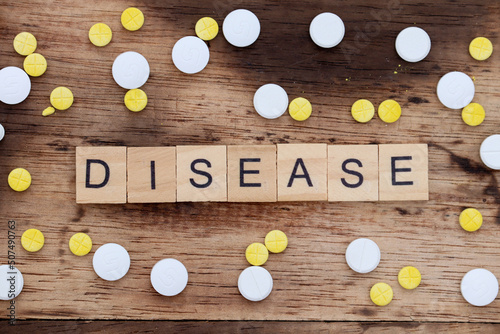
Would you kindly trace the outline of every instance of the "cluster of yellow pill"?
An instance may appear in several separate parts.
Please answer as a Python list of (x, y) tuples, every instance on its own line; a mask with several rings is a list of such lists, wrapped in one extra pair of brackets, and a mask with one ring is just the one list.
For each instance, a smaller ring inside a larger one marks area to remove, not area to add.
[[(351, 108), (351, 115), (357, 122), (362, 123), (366, 123), (370, 121), (374, 116), (375, 112), (375, 108), (373, 104), (368, 100), (364, 99), (359, 100), (355, 101)], [(378, 113), (379, 117), (383, 122), (388, 123), (394, 123), (400, 118), (401, 114), (401, 107), (397, 101), (389, 99), (382, 102), (378, 109)]]
[(247, 260), (251, 265), (258, 266), (263, 265), (267, 261), (269, 256), (269, 252), (274, 253), (280, 253), (284, 251), (288, 245), (288, 239), (285, 233), (279, 230), (272, 230), (266, 235), (265, 240), (265, 244), (259, 243), (258, 242), (250, 244), (246, 249), (245, 254)]
[(13, 44), (15, 51), (21, 55), (26, 57), (23, 63), (23, 67), (25, 71), (29, 76), (36, 77), (40, 76), (46, 72), (47, 68), (47, 62), (44, 56), (38, 53), (34, 53), (37, 47), (37, 41), (34, 35), (30, 33), (26, 32), (20, 32), (14, 39)]
[[(386, 306), (393, 300), (394, 294), (392, 287), (388, 284), (383, 282), (379, 282), (372, 286), (370, 293), (370, 298), (375, 305), (382, 306)], [(411, 290), (416, 288), (420, 285), (421, 281), (421, 275), (420, 271), (416, 268), (412, 266), (406, 266), (399, 271), (398, 276), (398, 282), (404, 289)]]
[[(27, 230), (22, 234), (21, 241), (22, 246), (26, 251), (31, 252), (36, 252), (42, 249), (45, 243), (45, 238), (43, 234), (40, 230), (31, 228)], [(92, 247), (92, 240), (87, 234), (83, 233), (76, 233), (70, 238), (69, 243), (69, 248), (73, 254), (79, 256), (83, 256), (87, 254), (91, 251)]]
[(460, 213), (459, 220), (460, 226), (465, 230), (469, 232), (473, 232), (476, 231), (482, 226), (483, 220), (482, 214), (476, 209), (472, 208), (467, 208)]

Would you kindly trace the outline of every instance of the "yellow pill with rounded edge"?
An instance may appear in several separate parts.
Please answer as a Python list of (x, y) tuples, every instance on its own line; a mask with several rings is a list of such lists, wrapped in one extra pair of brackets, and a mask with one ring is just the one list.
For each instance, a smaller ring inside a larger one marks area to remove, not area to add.
[(365, 123), (369, 121), (373, 118), (374, 114), (374, 109), (375, 111), (373, 104), (369, 101), (365, 99), (362, 99), (358, 100), (352, 105), (351, 110), (352, 117), (357, 121), (361, 123)]
[(286, 234), (283, 232), (279, 230), (272, 230), (266, 235), (265, 240), (265, 245), (269, 252), (274, 253), (278, 253), (282, 252), (286, 249), (288, 244), (288, 240)]
[(217, 35), (219, 30), (219, 27), (217, 23), (213, 18), (209, 17), (203, 17), (196, 22), (195, 29), (196, 35), (201, 39), (207, 41), (214, 39)]
[(384, 101), (379, 105), (378, 110), (378, 115), (380, 119), (386, 123), (392, 123), (396, 121), (400, 118), (401, 114), (401, 107), (397, 101), (388, 99)]
[(48, 116), (53, 114), (54, 112), (55, 114), (55, 108), (51, 107), (47, 107), (47, 108), (43, 110), (42, 115), (43, 116)]
[(472, 232), (477, 230), (481, 227), (483, 222), (483, 218), (481, 214), (477, 209), (471, 208), (467, 208), (460, 213), (459, 220), (460, 224), (463, 229), (469, 232)]
[(96, 46), (101, 47), (105, 46), (110, 43), (110, 42), (112, 38), (112, 32), (109, 26), (103, 23), (96, 23), (90, 28), (89, 33), (89, 41)]
[(393, 290), (388, 284), (380, 282), (382, 283), (377, 283), (371, 288), (370, 293), (370, 297), (373, 302), (377, 305), (379, 306), (383, 306), (387, 305), (392, 301), (393, 297)]
[(19, 192), (24, 191), (30, 187), (32, 179), (30, 174), (26, 169), (22, 168), (16, 168), (9, 173), (8, 179), (8, 183), (10, 187), (14, 190)]
[(143, 90), (139, 89), (131, 89), (126, 93), (124, 98), (124, 102), (126, 106), (130, 111), (137, 112), (142, 111), (146, 106), (148, 101), (146, 93)]
[(71, 251), (74, 255), (81, 256), (83, 256), (87, 254), (91, 251), (92, 245), (92, 241), (90, 237), (86, 234), (84, 233), (76, 233), (70, 238), (69, 243), (69, 247)]
[(493, 51), (493, 46), (490, 40), (484, 37), (478, 37), (474, 39), (470, 42), (469, 48), (469, 52), (474, 59), (481, 61), (488, 59), (491, 55)]
[(32, 54), (36, 49), (37, 45), (37, 41), (35, 37), (31, 33), (25, 32), (20, 32), (15, 38), (13, 42), (14, 47), (15, 51), (21, 55), (26, 56)]
[(142, 12), (142, 11), (137, 8), (133, 7), (130, 7), (123, 11), (121, 17), (121, 22), (124, 28), (130, 31), (135, 31), (139, 29), (143, 26), (144, 22), (144, 16)]
[(420, 271), (416, 268), (412, 266), (406, 266), (399, 271), (398, 276), (398, 281), (401, 286), (406, 289), (414, 289), (419, 286), (419, 285), (421, 281), (421, 275)]
[(476, 103), (471, 103), (465, 107), (462, 111), (462, 118), (465, 123), (470, 126), (475, 126), (479, 125), (484, 121), (485, 117), (485, 111), (484, 109), (480, 104)]
[(40, 76), (45, 73), (45, 72), (47, 68), (47, 62), (44, 56), (40, 54), (36, 53), (32, 53), (26, 57), (23, 63), (23, 65), (25, 72), (29, 75), (33, 77), (37, 77)]
[(24, 249), (30, 252), (36, 252), (38, 251), (43, 247), (44, 243), (44, 236), (42, 232), (37, 229), (27, 229), (22, 235), (21, 239), (21, 243)]
[(64, 87), (56, 87), (51, 93), (50, 97), (50, 101), (52, 105), (55, 109), (61, 110), (65, 110), (69, 108), (73, 104), (74, 98), (72, 92), (68, 88)]
[(289, 106), (289, 113), (292, 118), (298, 121), (303, 121), (307, 119), (311, 116), (312, 110), (312, 106), (310, 102), (306, 99), (301, 97), (293, 99)]
[(264, 244), (260, 243), (251, 243), (247, 248), (245, 253), (247, 261), (251, 264), (255, 266), (259, 266), (264, 264), (267, 261), (269, 254), (268, 250)]

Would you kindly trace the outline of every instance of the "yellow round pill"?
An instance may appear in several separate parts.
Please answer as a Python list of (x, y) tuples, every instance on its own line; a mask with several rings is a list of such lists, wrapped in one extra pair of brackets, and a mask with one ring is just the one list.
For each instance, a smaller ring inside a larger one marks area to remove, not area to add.
[(269, 255), (268, 250), (264, 244), (260, 243), (251, 243), (247, 248), (245, 253), (247, 261), (251, 264), (255, 266), (259, 266), (264, 264), (267, 260)]
[(90, 237), (86, 234), (84, 233), (76, 233), (70, 238), (69, 243), (69, 247), (72, 253), (78, 256), (83, 256), (87, 254), (91, 251), (92, 245), (92, 241)]
[(401, 108), (398, 102), (397, 102), (393, 100), (384, 100), (379, 106), (378, 111), (378, 115), (383, 122), (388, 123), (392, 123), (396, 121), (400, 118), (401, 114)]
[(471, 41), (471, 42), (469, 46), (469, 51), (472, 57), (477, 60), (482, 61), (488, 59), (491, 55), (493, 51), (493, 46), (490, 40), (484, 37), (478, 37)]
[(126, 93), (124, 98), (124, 102), (126, 106), (130, 111), (137, 112), (141, 111), (146, 107), (148, 99), (146, 94), (143, 90), (139, 89), (131, 89)]
[(55, 113), (55, 109), (52, 107), (47, 107), (47, 108), (43, 110), (42, 115), (43, 116), (48, 116), (54, 113)]
[(383, 306), (387, 305), (392, 301), (393, 297), (393, 291), (391, 287), (387, 284), (385, 283), (377, 283), (371, 288), (370, 293), (370, 297), (371, 299), (376, 305)]
[(480, 212), (477, 210), (473, 208), (468, 208), (464, 210), (463, 210), (460, 215), (459, 217), (459, 221), (462, 228), (467, 231), (472, 232), (477, 230), (481, 227), (483, 222), (483, 218)]
[(19, 192), (24, 191), (30, 187), (32, 179), (30, 173), (25, 169), (21, 168), (17, 168), (13, 170), (9, 173), (8, 179), (8, 183), (10, 187), (14, 190)]
[(51, 93), (50, 97), (50, 101), (52, 105), (55, 109), (61, 110), (65, 110), (69, 108), (73, 103), (74, 98), (72, 93), (68, 88), (64, 87), (56, 87)]
[(357, 121), (361, 123), (365, 123), (369, 121), (373, 118), (374, 114), (374, 108), (373, 104), (369, 101), (365, 99), (360, 99), (355, 102), (352, 106), (351, 111), (352, 117)]
[(269, 252), (275, 253), (279, 253), (284, 251), (288, 245), (288, 241), (287, 237), (285, 233), (279, 230), (272, 230), (266, 235), (265, 240), (265, 245)]
[(130, 31), (135, 31), (139, 29), (143, 26), (144, 22), (144, 16), (142, 12), (138, 8), (130, 7), (123, 11), (122, 15), (121, 16), (121, 22), (124, 28)]
[(24, 249), (30, 252), (36, 252), (40, 250), (43, 246), (44, 244), (44, 236), (42, 232), (37, 229), (28, 229), (22, 234), (21, 243)]
[(47, 62), (44, 56), (40, 54), (36, 53), (32, 53), (25, 58), (23, 65), (24, 69), (28, 75), (35, 77), (42, 76), (40, 75), (44, 74), (47, 68)]
[(26, 56), (32, 54), (36, 49), (37, 45), (37, 41), (35, 37), (30, 33), (26, 32), (20, 32), (15, 38), (13, 43), (15, 51), (21, 55)]
[(465, 107), (462, 111), (462, 118), (464, 122), (470, 126), (475, 126), (479, 125), (484, 121), (485, 117), (485, 111), (483, 107), (479, 104), (477, 103), (471, 103)]
[(310, 102), (306, 99), (301, 97), (297, 98), (296, 98), (292, 101), (291, 102), (289, 106), (289, 113), (292, 118), (298, 121), (303, 121), (307, 119), (311, 116), (312, 110), (312, 106)]
[(421, 275), (418, 269), (412, 266), (406, 266), (399, 271), (398, 277), (398, 281), (401, 286), (406, 289), (414, 289), (419, 286), (419, 285), (421, 281)]
[(196, 34), (200, 39), (207, 41), (214, 39), (217, 36), (219, 29), (217, 22), (212, 18), (210, 17), (203, 17), (197, 21), (195, 28)]
[(112, 32), (109, 26), (103, 23), (96, 23), (90, 28), (89, 33), (89, 41), (96, 46), (101, 47), (105, 46), (110, 43), (110, 42), (112, 38)]

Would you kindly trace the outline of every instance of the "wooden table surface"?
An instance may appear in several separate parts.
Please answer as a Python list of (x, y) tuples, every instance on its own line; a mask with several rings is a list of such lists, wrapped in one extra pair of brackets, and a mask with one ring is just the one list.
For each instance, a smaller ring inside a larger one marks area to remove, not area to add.
[[(437, 1), (433, 0), (376, 2), (372, 0), (318, 1), (160, 1), (78, 1), (0, 0), (0, 67), (22, 65), (24, 59), (11, 46), (16, 33), (29, 30), (38, 40), (37, 51), (47, 57), (48, 71), (40, 78), (32, 78), (32, 92), (25, 102), (15, 106), (1, 105), (0, 120), (7, 132), (0, 144), (0, 213), (0, 263), (7, 263), (7, 220), (16, 220), (16, 262), (25, 279), (23, 292), (16, 300), (16, 317), (26, 330), (67, 331), (120, 331), (161, 329), (222, 332), (349, 331), (425, 332), (452, 329), (458, 332), (499, 332), (500, 299), (485, 307), (471, 307), (460, 294), (460, 281), (466, 272), (476, 267), (486, 268), (500, 278), (500, 228), (498, 172), (487, 169), (478, 157), (481, 140), (498, 132), (500, 121), (499, 51), (484, 63), (473, 60), (467, 51), (471, 39), (486, 35), (498, 49), (500, 9), (498, 0)], [(166, 146), (196, 144), (273, 144), (278, 143), (379, 144), (394, 143), (428, 143), (430, 200), (425, 202), (368, 202), (194, 203), (103, 205), (77, 205), (75, 199), (75, 146)], [(233, 48), (221, 34), (209, 43), (210, 61), (206, 69), (197, 75), (184, 75), (173, 66), (171, 55), (173, 44), (181, 37), (194, 34), (194, 23), (203, 16), (213, 16), (220, 25), (226, 15), (237, 7), (251, 9), (261, 20), (261, 33), (256, 43), (246, 48)], [(264, 302), (247, 302), (237, 290), (237, 276), (248, 265), (243, 254), (248, 243), (261, 242), (270, 229), (283, 229), (290, 239), (286, 252), (271, 256), (265, 266), (274, 278), (274, 290)], [(109, 241), (124, 245), (133, 260), (127, 276), (113, 283), (99, 279), (92, 269), (92, 254), (78, 258), (69, 251), (68, 242), (73, 233), (84, 231), (93, 238), (93, 251)], [(128, 112), (123, 103), (124, 92), (112, 79), (111, 67), (116, 55), (131, 50), (142, 53), (149, 61), (152, 75), (143, 87), (150, 99), (147, 108), (139, 113)], [(475, 101), (483, 105), (487, 114), (485, 122), (476, 128), (465, 125), (459, 112), (441, 106), (435, 92), (439, 77), (450, 71), (463, 71), (475, 79)], [(303, 96), (313, 103), (313, 116), (305, 122), (296, 122), (286, 115), (273, 121), (258, 117), (251, 102), (257, 87), (270, 82), (280, 84), (292, 98)], [(189, 270), (189, 286), (177, 297), (163, 297), (154, 291), (149, 278), (152, 265), (167, 256), (181, 260)], [(415, 24), (427, 30), (433, 42), (429, 57), (418, 63), (407, 63), (397, 56), (393, 42), (401, 29)], [(310, 40), (308, 29), (313, 16), (326, 11), (336, 12), (346, 24), (346, 37), (336, 49), (321, 49)], [(357, 274), (348, 268), (344, 255), (348, 243), (359, 237), (370, 237), (381, 247), (382, 257), (379, 267), (369, 274)], [(404, 113), (398, 122), (388, 125), (376, 117), (366, 125), (354, 122), (349, 107), (359, 98), (367, 98), (377, 105), (389, 97), (400, 102)], [(68, 86), (76, 96), (72, 108), (42, 118), (41, 111), (49, 106), (49, 93), (57, 86)], [(465, 207), (479, 208), (485, 218), (482, 228), (473, 234), (463, 231), (458, 224), (458, 216)], [(19, 194), (11, 190), (6, 181), (9, 171), (18, 166), (29, 170), (34, 180), (28, 191)], [(424, 278), (417, 290), (403, 290), (396, 281), (399, 269), (409, 264), (418, 267)], [(126, 31), (120, 24), (121, 11), (130, 6), (138, 6), (147, 18), (144, 26), (137, 32)], [(107, 47), (97, 48), (88, 41), (88, 29), (98, 21), (110, 25), (114, 38)], [(369, 289), (380, 280), (392, 285), (395, 298), (387, 307), (377, 307), (369, 299)], [(35, 254), (21, 248), (20, 236), (27, 228), (38, 228), (45, 234), (45, 247)], [(7, 322), (6, 300), (0, 303), (0, 332), (14, 329)], [(141, 322), (145, 320), (184, 320), (180, 322)], [(235, 320), (239, 322), (204, 322), (208, 320)]]

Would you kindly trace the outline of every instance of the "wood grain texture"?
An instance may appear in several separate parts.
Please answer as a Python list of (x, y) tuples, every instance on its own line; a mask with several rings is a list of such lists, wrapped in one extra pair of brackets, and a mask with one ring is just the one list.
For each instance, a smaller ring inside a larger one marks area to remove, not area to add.
[[(499, 51), (486, 62), (475, 62), (468, 53), (469, 42), (476, 36), (487, 36), (498, 47), (500, 9), (498, 0), (423, 1), (375, 2), (371, 0), (311, 1), (183, 1), (139, 0), (132, 3), (145, 12), (146, 24), (137, 32), (126, 31), (120, 25), (120, 11), (133, 4), (122, 0), (80, 1), (0, 0), (0, 66), (21, 66), (24, 59), (13, 51), (12, 40), (18, 32), (29, 31), (38, 38), (38, 50), (49, 61), (46, 74), (32, 80), (32, 90), (28, 100), (17, 106), (1, 105), (0, 120), (7, 132), (1, 144), (0, 176), (5, 180), (14, 167), (28, 168), (33, 177), (31, 189), (17, 194), (1, 181), (0, 259), (7, 260), (7, 219), (16, 219), (18, 237), (27, 228), (37, 228), (44, 232), (46, 244), (40, 252), (28, 255), (17, 242), (16, 261), (25, 278), (25, 286), (15, 305), (18, 319), (108, 319), (399, 321), (411, 323), (374, 324), (389, 332), (399, 327), (475, 329), (498, 331), (497, 325), (451, 324), (419, 324), (410, 322), (499, 322), (500, 300), (480, 309), (465, 303), (459, 291), (461, 277), (471, 269), (484, 266), (500, 278), (500, 228), (498, 174), (484, 167), (479, 158), (479, 144), (487, 136), (498, 132), (500, 117)], [(245, 145), (278, 143), (393, 144), (428, 143), (430, 201), (420, 202), (330, 203), (326, 202), (130, 204), (122, 205), (76, 205), (75, 200), (75, 146), (104, 146)], [(233, 48), (221, 35), (210, 43), (211, 60), (204, 72), (191, 76), (180, 73), (172, 64), (171, 51), (176, 39), (193, 34), (196, 20), (210, 14), (220, 23), (229, 12), (242, 6), (255, 12), (262, 24), (261, 34), (256, 44), (244, 49)], [(239, 295), (236, 285), (238, 275), (247, 265), (243, 251), (251, 242), (261, 242), (272, 228), (287, 232), (290, 247), (282, 254), (273, 254), (265, 266), (274, 277), (274, 292), (262, 303), (250, 303)], [(454, 69), (475, 77), (476, 101), (484, 106), (488, 115), (480, 127), (470, 128), (461, 121), (460, 112), (445, 109), (434, 94), (439, 77)], [(115, 242), (127, 247), (133, 263), (124, 280), (104, 282), (92, 271), (92, 255), (76, 258), (68, 249), (69, 238), (75, 232), (86, 232), (94, 239), (93, 252), (104, 243)], [(111, 68), (115, 56), (130, 49), (141, 53), (148, 59), (152, 74), (143, 88), (148, 94), (149, 106), (140, 113), (129, 112), (123, 104), (124, 92), (112, 79)], [(291, 98), (302, 96), (313, 102), (313, 117), (300, 123), (286, 116), (270, 121), (257, 116), (252, 105), (253, 94), (260, 85), (272, 82), (283, 86)], [(165, 298), (154, 292), (149, 280), (150, 269), (158, 260), (170, 256), (184, 262), (190, 274), (187, 289), (177, 297)], [(432, 51), (424, 61), (412, 65), (401, 60), (393, 48), (398, 31), (415, 23), (426, 30), (432, 38)], [(324, 10), (339, 13), (346, 25), (346, 37), (337, 48), (326, 50), (314, 46), (307, 30), (313, 17)], [(358, 237), (370, 237), (381, 247), (382, 259), (378, 269), (366, 275), (355, 274), (345, 264), (344, 253), (349, 242)], [(357, 99), (368, 98), (376, 105), (392, 97), (403, 107), (402, 119), (389, 126), (376, 118), (366, 124), (355, 123), (350, 114), (350, 105)], [(50, 90), (63, 84), (74, 92), (75, 104), (68, 110), (43, 118), (40, 112), (49, 105)], [(468, 233), (459, 228), (458, 217), (464, 207), (477, 207), (486, 219), (478, 232)], [(407, 265), (416, 266), (424, 276), (420, 288), (407, 292), (396, 283), (399, 269)], [(382, 280), (394, 288), (395, 299), (386, 307), (376, 307), (369, 300), (369, 287)], [(96, 22), (106, 22), (113, 31), (113, 41), (102, 49), (88, 42), (88, 29)], [(351, 328), (360, 333), (369, 325), (317, 323), (318, 331)], [(245, 323), (223, 323), (230, 329), (247, 328)], [(58, 328), (79, 323), (60, 322)], [(171, 323), (171, 327), (192, 325)]]

